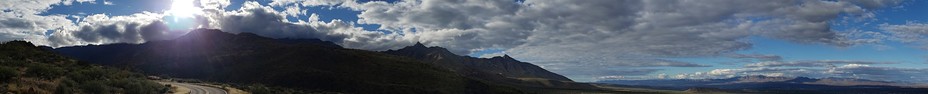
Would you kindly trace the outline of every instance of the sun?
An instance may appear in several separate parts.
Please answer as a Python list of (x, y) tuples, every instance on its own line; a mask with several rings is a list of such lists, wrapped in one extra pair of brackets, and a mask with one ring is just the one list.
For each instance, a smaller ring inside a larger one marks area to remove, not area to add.
[(170, 10), (166, 11), (168, 14), (173, 16), (180, 17), (194, 17), (194, 15), (200, 14), (202, 13), (202, 9), (198, 7), (194, 6), (194, 0), (173, 0), (171, 6)]
[(163, 18), (165, 22), (165, 23), (171, 31), (186, 31), (194, 28), (198, 28), (199, 25), (193, 20), (197, 19), (195, 16), (203, 13), (202, 8), (196, 7), (194, 4), (194, 0), (173, 0), (171, 6), (169, 10), (165, 11), (166, 16)]

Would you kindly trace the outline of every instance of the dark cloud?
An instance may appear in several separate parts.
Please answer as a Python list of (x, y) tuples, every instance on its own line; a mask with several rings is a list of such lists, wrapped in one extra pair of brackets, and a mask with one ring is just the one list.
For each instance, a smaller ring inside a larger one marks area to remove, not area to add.
[(49, 36), (49, 40), (54, 42), (52, 45), (66, 46), (70, 45), (91, 44), (122, 43), (141, 43), (146, 41), (170, 39), (185, 34), (187, 31), (171, 31), (167, 29), (166, 23), (162, 22), (163, 16), (164, 15), (153, 13), (144, 12), (126, 16), (109, 16), (102, 14), (91, 15), (84, 18), (77, 27), (71, 28), (65, 28), (57, 31), (53, 35)]

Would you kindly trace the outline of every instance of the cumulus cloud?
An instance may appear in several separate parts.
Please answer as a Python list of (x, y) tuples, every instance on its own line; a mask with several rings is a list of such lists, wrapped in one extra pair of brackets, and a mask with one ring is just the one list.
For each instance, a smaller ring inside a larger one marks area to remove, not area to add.
[[(577, 2), (557, 0), (531, 0), (520, 2), (489, 0), (414, 0), (391, 3), (383, 2), (370, 2), (354, 4), (340, 0), (334, 0), (333, 3), (322, 3), (336, 5), (356, 5), (350, 7), (361, 11), (359, 23), (383, 25), (380, 29), (399, 30), (403, 33), (428, 43), (458, 49), (455, 53), (466, 54), (474, 49), (497, 48), (511, 48), (507, 51), (517, 57), (534, 58), (530, 54), (552, 54), (557, 53), (575, 56), (607, 55), (616, 56), (630, 55), (663, 56), (697, 56), (716, 55), (749, 48), (751, 44), (740, 39), (753, 35), (765, 36), (804, 43), (818, 43), (845, 46), (854, 44), (830, 29), (828, 22), (842, 14), (857, 14), (867, 12), (867, 7), (860, 7), (855, 2), (841, 1), (759, 1), (620, 1), (610, 0)], [(771, 17), (772, 20), (751, 21), (749, 17)], [(279, 6), (300, 1), (279, 1)], [(610, 49), (592, 51), (588, 49)], [(536, 58), (550, 59), (548, 56)], [(492, 35), (509, 35), (507, 36), (490, 36)]]
[[(623, 67), (705, 67), (709, 65), (670, 60), (666, 58), (693, 57), (710, 57), (751, 58), (763, 61), (781, 61), (781, 57), (773, 55), (751, 54), (737, 54), (733, 52), (750, 49), (753, 44), (747, 38), (753, 36), (764, 37), (808, 44), (818, 44), (845, 47), (880, 40), (858, 39), (854, 32), (839, 32), (832, 29), (832, 23), (842, 17), (872, 18), (872, 11), (884, 7), (898, 5), (900, 1), (894, 0), (779, 0), (761, 1), (727, 0), (593, 0), (584, 1), (564, 0), (526, 0), (521, 2), (502, 0), (407, 0), (395, 2), (376, 1), (360, 2), (353, 0), (276, 0), (264, 5), (254, 1), (247, 1), (237, 10), (225, 10), (231, 3), (227, 0), (198, 0), (204, 12), (194, 17), (198, 28), (212, 28), (234, 33), (247, 32), (274, 38), (316, 38), (337, 43), (345, 47), (372, 50), (396, 49), (417, 42), (449, 48), (452, 52), (463, 55), (487, 49), (502, 49), (508, 54), (521, 60), (532, 62), (560, 73), (580, 73), (577, 68), (582, 67), (605, 71)], [(50, 5), (66, 5), (87, 0), (72, 1), (29, 0), (2, 3), (0, 40), (25, 39), (45, 45), (61, 46), (125, 42), (134, 43), (174, 36), (179, 33), (166, 29), (164, 15), (157, 13), (141, 13), (125, 16), (113, 16), (98, 14), (85, 17), (76, 23), (66, 19), (67, 15), (35, 15), (48, 10)], [(360, 12), (356, 21), (333, 20), (328, 22), (320, 21), (317, 14), (310, 14), (300, 6), (327, 6), (352, 9)], [(881, 29), (912, 33), (921, 33), (895, 25), (883, 25)], [(369, 31), (359, 28), (355, 24), (377, 24), (383, 32)], [(799, 66), (813, 63), (781, 62), (770, 66)], [(289, 20), (285, 18), (300, 15), (310, 15), (309, 19)], [(636, 73), (651, 73), (655, 71), (617, 72), (627, 75), (639, 75)], [(622, 74), (611, 74), (602, 73), (589, 75), (613, 76)], [(284, 7), (283, 11), (271, 7)], [(54, 30), (52, 34), (45, 34), (49, 30)], [(859, 62), (854, 64), (872, 64)]]
[(248, 1), (238, 10), (232, 11), (228, 11), (212, 9), (208, 9), (203, 18), (207, 19), (204, 23), (209, 28), (215, 28), (220, 29), (226, 32), (238, 33), (245, 32), (254, 33), (263, 36), (274, 38), (316, 38), (341, 44), (343, 47), (377, 50), (385, 50), (389, 48), (403, 47), (408, 44), (412, 44), (412, 41), (403, 41), (398, 34), (386, 34), (382, 32), (376, 32), (366, 31), (359, 27), (355, 27), (352, 23), (339, 20), (333, 20), (329, 22), (318, 21), (318, 15), (312, 13), (310, 19), (294, 21), (288, 21), (285, 16), (288, 14), (273, 9), (269, 6), (263, 6), (256, 2)]
[(63, 0), (14, 0), (10, 1), (0, 2), (0, 28), (0, 41), (21, 40), (30, 41), (37, 44), (45, 45), (52, 44), (46, 36), (51, 31), (75, 27), (71, 20), (67, 19), (68, 15), (37, 15), (50, 9), (54, 5), (70, 5), (76, 2), (80, 3), (87, 2), (93, 2), (93, 0)]
[[(290, 15), (285, 11), (279, 11), (252, 1), (248, 1), (238, 10), (223, 10), (231, 3), (226, 0), (199, 0), (197, 6), (202, 8), (202, 13), (196, 15), (192, 18), (184, 18), (168, 14), (145, 12), (122, 16), (112, 16), (104, 14), (93, 14), (86, 17), (62, 15), (34, 15), (48, 10), (50, 5), (67, 4), (63, 2), (44, 2), (36, 1), (31, 3), (44, 3), (46, 7), (22, 7), (18, 6), (4, 7), (5, 11), (0, 17), (2, 30), (0, 38), (4, 41), (13, 40), (27, 40), (42, 45), (46, 45), (55, 47), (92, 44), (123, 43), (141, 43), (147, 41), (169, 39), (187, 33), (183, 30), (172, 30), (168, 24), (177, 20), (165, 19), (171, 16), (185, 20), (193, 20), (195, 24), (188, 24), (196, 28), (208, 28), (219, 29), (229, 32), (236, 33), (247, 32), (274, 38), (317, 38), (338, 43), (346, 47), (363, 49), (384, 50), (399, 47), (412, 43), (412, 41), (405, 41), (396, 34), (386, 34), (382, 32), (370, 32), (354, 26), (353, 22), (346, 22), (339, 20), (324, 22), (318, 20), (318, 15), (314, 14), (308, 19), (303, 19), (296, 21), (288, 21), (285, 16)], [(66, 17), (75, 17), (79, 20), (70, 20)], [(30, 3), (26, 0), (18, 3)], [(79, 2), (90, 2), (85, 0)]]
[(52, 5), (71, 5), (76, 2), (78, 3), (91, 2), (91, 3), (95, 1), (96, 0), (40, 0), (10, 0), (8, 1), (0, 2), (0, 10), (7, 10), (12, 11), (8, 13), (13, 13), (17, 15), (25, 15), (38, 14), (46, 11), (50, 9)]
[(161, 21), (164, 15), (155, 13), (144, 12), (126, 16), (110, 16), (103, 14), (97, 14), (84, 17), (75, 28), (67, 28), (61, 29), (49, 36), (50, 45), (55, 46), (64, 45), (62, 46), (81, 44), (94, 44), (117, 43), (141, 43), (146, 41), (170, 39), (174, 37), (187, 33), (184, 31), (170, 31), (165, 23)]
[[(807, 44), (820, 44), (844, 47), (865, 43), (846, 34), (832, 30), (831, 23), (841, 17), (871, 17), (869, 12), (879, 7), (897, 5), (898, 1), (891, 0), (863, 1), (776, 0), (772, 1), (702, 0), (663, 1), (647, 0), (640, 1), (628, 0), (596, 0), (579, 2), (567, 0), (528, 0), (520, 2), (493, 0), (411, 0), (395, 2), (359, 2), (348, 0), (279, 0), (270, 5), (336, 6), (350, 8), (361, 12), (358, 22), (364, 24), (376, 24), (381, 25), (380, 29), (391, 30), (404, 35), (405, 39), (451, 48), (452, 52), (459, 54), (467, 54), (484, 49), (505, 49), (506, 53), (514, 57), (553, 69), (570, 65), (599, 65), (615, 67), (671, 66), (680, 67), (701, 66), (686, 62), (670, 62), (660, 58), (722, 56), (738, 51), (751, 48), (752, 44), (746, 38), (752, 36), (766, 37)], [(780, 60), (772, 56), (731, 56), (737, 58), (758, 58), (766, 60)], [(564, 74), (570, 71), (555, 71)]]

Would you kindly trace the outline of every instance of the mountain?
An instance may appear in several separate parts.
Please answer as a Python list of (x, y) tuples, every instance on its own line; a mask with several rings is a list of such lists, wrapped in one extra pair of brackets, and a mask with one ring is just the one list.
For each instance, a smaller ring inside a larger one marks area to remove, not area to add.
[(605, 83), (622, 85), (648, 87), (654, 88), (669, 89), (692, 91), (724, 91), (746, 93), (798, 93), (796, 92), (808, 93), (812, 92), (819, 93), (899, 93), (928, 92), (928, 89), (914, 87), (910, 84), (881, 81), (877, 81), (861, 79), (841, 78), (820, 78), (820, 79), (804, 77), (776, 77), (756, 75), (757, 76), (745, 76), (722, 79), (664, 79), (642, 80), (610, 80), (598, 81), (598, 83)]
[(62, 94), (158, 94), (164, 92), (167, 88), (157, 83), (147, 80), (145, 75), (140, 74), (118, 69), (102, 67), (98, 65), (89, 64), (56, 54), (47, 47), (38, 47), (28, 42), (22, 41), (9, 41), (11, 42), (0, 43), (0, 93), (15, 94), (49, 94), (53, 93)]
[(573, 81), (563, 76), (546, 70), (538, 66), (529, 63), (518, 61), (507, 55), (488, 58), (479, 58), (457, 55), (441, 47), (427, 47), (421, 43), (417, 43), (414, 45), (405, 47), (401, 49), (384, 51), (383, 53), (413, 58), (420, 61), (432, 64), (439, 67), (448, 69), (460, 74), (477, 79), (500, 83), (527, 87), (550, 88), (590, 89), (591, 88), (597, 88), (594, 86), (589, 84), (573, 82)]
[(460, 56), (452, 53), (445, 48), (437, 47), (427, 47), (420, 43), (416, 43), (415, 45), (396, 50), (390, 50), (383, 52), (390, 54), (411, 57), (421, 61), (437, 65), (457, 71), (462, 71), (468, 73), (475, 73), (473, 72), (488, 74), (495, 74), (510, 78), (539, 78), (563, 81), (573, 81), (563, 76), (552, 72), (551, 72), (532, 64), (516, 60), (507, 55), (488, 58), (478, 58), (466, 56)]
[(240, 84), (290, 88), (308, 92), (376, 93), (384, 94), (433, 93), (518, 93), (522, 91), (509, 87), (468, 78), (446, 69), (439, 68), (413, 59), (370, 51), (342, 48), (334, 43), (313, 39), (271, 39), (248, 33), (233, 34), (211, 29), (199, 29), (173, 40), (155, 41), (139, 44), (122, 44), (94, 45), (57, 48), (56, 51), (62, 54), (95, 63), (122, 68), (135, 70), (154, 75), (159, 75), (172, 77), (197, 79), (209, 81)]

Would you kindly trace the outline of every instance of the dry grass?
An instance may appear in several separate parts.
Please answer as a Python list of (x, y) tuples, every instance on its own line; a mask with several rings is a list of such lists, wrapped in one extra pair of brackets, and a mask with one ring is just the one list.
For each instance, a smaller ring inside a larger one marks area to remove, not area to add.
[(223, 86), (211, 84), (200, 83), (202, 84), (197, 84), (200, 85), (212, 87), (219, 88), (226, 90), (227, 93), (232, 94), (250, 94), (250, 93), (243, 90), (242, 90), (228, 86)]
[(170, 85), (170, 92), (173, 94), (188, 94), (190, 93), (190, 89), (188, 88), (178, 86), (174, 85), (166, 84), (165, 82), (157, 81), (155, 82), (157, 82), (164, 85)]
[(40, 94), (52, 94), (54, 90), (58, 87), (57, 82), (48, 80), (44, 80), (35, 78), (16, 78), (13, 82), (9, 83), (4, 86), (7, 91), (14, 93), (19, 93)]

